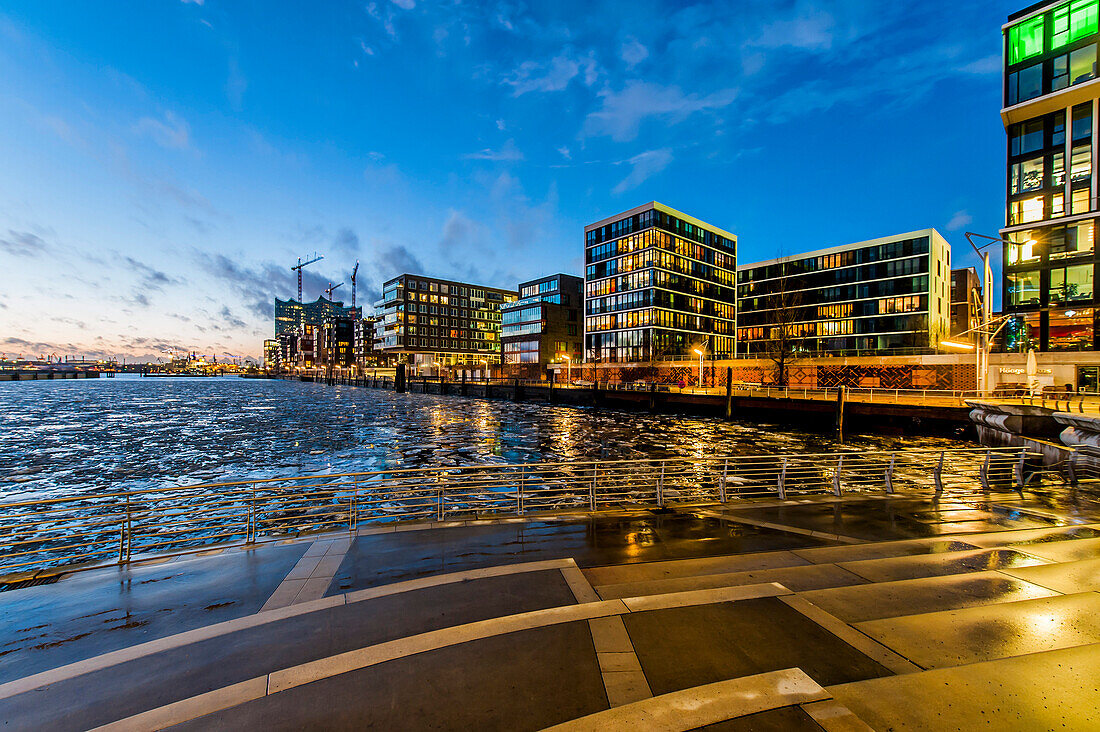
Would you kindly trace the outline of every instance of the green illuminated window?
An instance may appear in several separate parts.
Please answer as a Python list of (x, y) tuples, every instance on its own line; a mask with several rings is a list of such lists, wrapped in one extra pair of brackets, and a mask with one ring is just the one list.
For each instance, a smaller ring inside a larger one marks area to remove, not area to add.
[(1051, 48), (1055, 49), (1097, 32), (1100, 13), (1100, 0), (1075, 0), (1055, 9), (1052, 15), (1052, 39)]
[[(1014, 64), (1043, 53), (1044, 16), (1040, 15), (1009, 28), (1009, 50), (1010, 64)], [(1094, 6), (1099, 0), (1090, 0)]]

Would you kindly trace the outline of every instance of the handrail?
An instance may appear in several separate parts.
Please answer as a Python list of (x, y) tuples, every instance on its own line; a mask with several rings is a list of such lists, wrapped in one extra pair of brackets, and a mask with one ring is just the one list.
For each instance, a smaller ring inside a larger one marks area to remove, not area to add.
[(184, 552), (214, 542), (256, 543), (321, 530), (350, 530), (367, 523), (413, 520), (443, 520), (459, 516), (526, 516), (566, 511), (715, 503), (750, 496), (907, 490), (1022, 490), (1027, 449), (1007, 448), (917, 449), (771, 454), (487, 464), (386, 469), (362, 472), (306, 475), (160, 487), (0, 503), (0, 572), (86, 561), (122, 563), (152, 552)]

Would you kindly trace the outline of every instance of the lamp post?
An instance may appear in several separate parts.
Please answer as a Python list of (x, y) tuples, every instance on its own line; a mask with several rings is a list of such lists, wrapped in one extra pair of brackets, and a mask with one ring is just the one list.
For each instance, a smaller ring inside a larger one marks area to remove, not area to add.
[[(986, 390), (986, 371), (988, 367), (989, 344), (1012, 317), (1011, 315), (1004, 315), (996, 321), (990, 322), (976, 328), (972, 328), (959, 334), (960, 336), (975, 332), (975, 344), (966, 341), (944, 340), (940, 342), (941, 346), (969, 350), (974, 349), (976, 353), (976, 362), (978, 371), (976, 377), (978, 395), (982, 396)], [(991, 333), (987, 328), (997, 322), (997, 326)]]
[(694, 348), (693, 350), (699, 357), (699, 369), (698, 384), (699, 388), (703, 388), (704, 353), (709, 341), (709, 337), (701, 343), (699, 348)]
[[(979, 342), (976, 349), (976, 379), (979, 395), (984, 394), (988, 389), (987, 377), (990, 342), (1007, 322), (1007, 318), (992, 333), (988, 333), (992, 314), (992, 282), (991, 269), (988, 252), (981, 251), (995, 243), (1020, 244), (1007, 239), (968, 231), (963, 233), (969, 243), (982, 260), (982, 309), (979, 327), (966, 332), (977, 331)], [(989, 241), (985, 244), (979, 247), (973, 241), (974, 236)], [(1033, 246), (1040, 242), (1034, 239), (1030, 239), (1023, 243)]]

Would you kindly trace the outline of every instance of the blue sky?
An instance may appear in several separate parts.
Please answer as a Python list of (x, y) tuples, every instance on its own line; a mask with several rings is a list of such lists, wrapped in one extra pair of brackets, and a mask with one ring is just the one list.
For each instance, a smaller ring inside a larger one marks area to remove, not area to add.
[(237, 0), (15, 1), (0, 7), (0, 352), (156, 356), (173, 347), (220, 354), (257, 355), (271, 330), (271, 298), (295, 295), (292, 263), (315, 250), (326, 258), (306, 271), (306, 299), (346, 277), (359, 258), (359, 301), (371, 303), (384, 280), (407, 270), (501, 286), (555, 271), (582, 273), (583, 225), (654, 198), (737, 234), (743, 263), (932, 226), (953, 243), (956, 265), (973, 264), (962, 230), (994, 233), (1003, 223), (1004, 135), (1000, 120), (1000, 26), (1017, 5), (1001, 3), (764, 2), (480, 2), (405, 0), (312, 3)]

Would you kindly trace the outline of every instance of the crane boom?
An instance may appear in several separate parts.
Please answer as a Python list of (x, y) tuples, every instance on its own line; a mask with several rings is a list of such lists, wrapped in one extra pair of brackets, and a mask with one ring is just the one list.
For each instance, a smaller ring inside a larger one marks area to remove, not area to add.
[(332, 292), (345, 284), (342, 282), (336, 285), (329, 283), (329, 287), (326, 289), (327, 299), (332, 300)]
[(292, 271), (297, 271), (298, 298), (298, 302), (302, 303), (302, 268), (308, 265), (316, 262), (324, 258), (323, 255), (318, 255), (315, 253), (312, 259), (304, 262), (299, 257), (297, 265), (291, 267)]
[(354, 268), (350, 278), (352, 286), (352, 308), (354, 309), (356, 305), (356, 280), (357, 272), (359, 265), (359, 260), (356, 260)]

